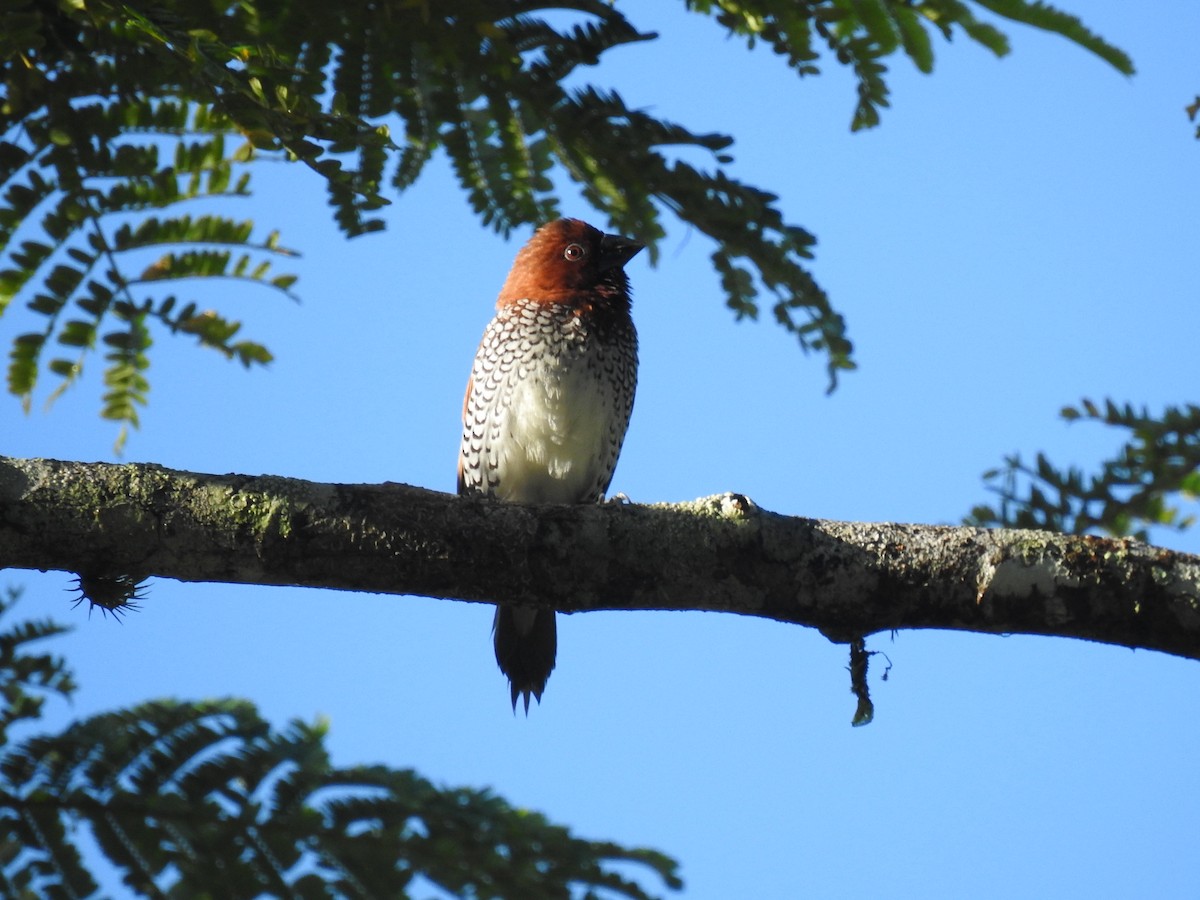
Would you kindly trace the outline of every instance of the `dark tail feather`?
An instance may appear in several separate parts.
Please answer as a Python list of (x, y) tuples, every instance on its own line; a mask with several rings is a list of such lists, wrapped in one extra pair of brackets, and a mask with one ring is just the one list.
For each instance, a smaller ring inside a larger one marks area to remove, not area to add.
[(497, 606), (493, 629), (495, 653), (498, 665), (510, 681), (512, 702), (514, 713), (518, 696), (523, 696), (525, 710), (528, 715), (531, 694), (540, 702), (548, 678), (555, 665), (556, 649), (556, 616), (553, 611), (524, 606), (502, 606)]

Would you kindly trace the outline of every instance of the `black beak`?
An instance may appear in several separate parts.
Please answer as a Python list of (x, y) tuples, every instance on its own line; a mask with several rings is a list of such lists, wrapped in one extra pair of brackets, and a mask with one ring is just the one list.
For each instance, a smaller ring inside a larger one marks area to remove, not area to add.
[(617, 235), (605, 234), (600, 241), (600, 264), (601, 270), (605, 270), (622, 267), (644, 248), (644, 244), (636, 240)]

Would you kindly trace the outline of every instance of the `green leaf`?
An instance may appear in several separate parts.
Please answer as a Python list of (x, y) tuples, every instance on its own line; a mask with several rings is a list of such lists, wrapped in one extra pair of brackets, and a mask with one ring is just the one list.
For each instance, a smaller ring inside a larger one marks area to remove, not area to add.
[(37, 381), (39, 357), (45, 341), (45, 334), (26, 333), (16, 337), (11, 351), (7, 381), (9, 393), (19, 397), (27, 397), (32, 391)]
[(904, 50), (920, 71), (927, 74), (932, 72), (934, 61), (932, 44), (921, 17), (917, 12), (906, 6), (898, 5), (891, 8), (895, 23), (899, 31)]
[(242, 341), (231, 345), (230, 350), (246, 368), (250, 368), (253, 364), (266, 365), (273, 361), (274, 357), (263, 345), (254, 342)]
[(1123, 74), (1134, 75), (1134, 67), (1130, 58), (1121, 50), (1105, 41), (1086, 27), (1080, 19), (1043, 2), (1030, 2), (1026, 0), (975, 0), (983, 7), (1003, 17), (1061, 35), (1103, 59)]

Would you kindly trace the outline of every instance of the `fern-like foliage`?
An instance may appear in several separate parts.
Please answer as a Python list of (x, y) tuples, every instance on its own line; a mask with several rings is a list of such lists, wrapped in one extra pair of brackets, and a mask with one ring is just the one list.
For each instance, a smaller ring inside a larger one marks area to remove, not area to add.
[[(72, 677), (61, 658), (42, 653), (30, 653), (27, 645), (65, 633), (67, 629), (53, 621), (23, 621), (0, 633), (0, 747), (6, 742), (9, 727), (19, 721), (36, 719), (40, 716), (47, 695), (70, 697), (76, 688)], [(0, 618), (4, 617), (18, 601), (21, 590), (7, 586), (0, 595)]]
[(57, 735), (31, 739), (0, 758), (0, 888), (2, 896), (89, 897), (97, 892), (97, 878), (71, 836), (85, 829), (136, 896), (360, 898), (405, 898), (432, 883), (453, 896), (527, 898), (598, 897), (649, 899), (652, 895), (613, 866), (634, 864), (672, 888), (680, 887), (673, 862), (657, 852), (580, 839), (536, 813), (515, 808), (487, 791), (440, 788), (411, 771), (374, 766), (333, 767), (323, 744), (324, 728), (295, 722), (280, 732), (271, 729), (247, 702), (212, 701), (189, 704), (161, 701), (87, 719)]
[[(13, 747), (6, 739), (9, 724), (38, 717), (45, 694), (71, 695), (76, 685), (61, 658), (29, 652), (28, 644), (63, 632), (62, 626), (42, 621), (21, 623), (0, 633), (0, 898), (89, 898), (99, 896), (99, 884), (119, 877), (133, 896), (220, 897), (377, 898), (388, 900), (427, 895), (432, 884), (453, 897), (648, 899), (647, 880), (674, 890), (681, 886), (674, 861), (657, 852), (578, 838), (539, 814), (514, 807), (486, 791), (438, 787), (413, 772), (377, 766), (333, 767), (324, 746), (324, 727), (296, 722), (274, 731), (247, 702), (230, 700), (189, 703), (161, 701), (88, 718), (58, 734), (35, 737)], [(0, 617), (12, 610), (15, 590), (0, 598)], [(82, 835), (88, 835), (100, 853), (81, 853)]]
[[(149, 351), (156, 333), (185, 334), (249, 366), (271, 359), (263, 344), (238, 338), (240, 324), (179, 294), (184, 282), (231, 278), (290, 292), (294, 277), (274, 274), (269, 264), (287, 255), (274, 234), (256, 238), (251, 222), (181, 212), (183, 205), (244, 195), (251, 164), (266, 157), (300, 162), (323, 176), (336, 221), (349, 236), (377, 230), (384, 191), (408, 188), (439, 149), (447, 153), (475, 211), (500, 233), (559, 214), (553, 172), (565, 171), (614, 227), (643, 239), (654, 257), (665, 208), (718, 244), (712, 261), (736, 316), (755, 318), (765, 291), (776, 321), (825, 358), (831, 384), (853, 364), (844, 324), (807, 269), (815, 238), (784, 219), (773, 193), (740, 183), (724, 172), (731, 137), (697, 132), (629, 108), (613, 92), (579, 82), (578, 72), (617, 47), (650, 40), (612, 4), (595, 0), (445, 0), (435, 3), (328, 3), (323, 0), (157, 0), (149, 2), (9, 0), (0, 12), (0, 315), (19, 296), (35, 326), (13, 337), (7, 389), (27, 403), (45, 371), (63, 388), (77, 380), (90, 353), (105, 351), (104, 416), (132, 426), (147, 398)], [(855, 71), (859, 86), (853, 127), (874, 126), (888, 100), (883, 59), (901, 50), (924, 72), (933, 67), (931, 34), (962, 31), (999, 54), (1008, 49), (1003, 35), (957, 0), (691, 0), (687, 6), (751, 41), (763, 40), (800, 74), (814, 73), (823, 52)], [(1064, 13), (1026, 0), (974, 0), (997, 15), (1058, 32), (1127, 71), (1129, 60)], [(709, 153), (712, 169), (689, 166), (670, 147)]]
[(270, 272), (270, 259), (289, 255), (274, 235), (255, 240), (252, 224), (210, 214), (193, 217), (180, 211), (185, 204), (248, 194), (248, 174), (237, 169), (254, 154), (231, 118), (210, 104), (200, 104), (181, 83), (181, 72), (170, 71), (141, 17), (99, 5), (93, 10), (70, 4), (20, 3), (24, 11), (7, 14), (3, 32), (5, 99), (0, 112), (0, 315), (16, 297), (24, 298), (33, 328), (14, 337), (7, 373), (7, 389), (27, 404), (44, 373), (56, 378), (55, 395), (78, 379), (90, 353), (104, 352), (103, 415), (125, 426), (136, 426), (149, 389), (146, 373), (153, 328), (195, 336), (198, 341), (248, 365), (269, 362), (270, 354), (260, 342), (238, 339), (239, 324), (218, 313), (175, 298), (183, 283), (193, 279), (232, 278), (263, 284), (287, 294), (295, 278)]
[(1086, 28), (1080, 19), (1037, 0), (801, 0), (795, 3), (778, 0), (686, 0), (689, 9), (715, 17), (719, 24), (751, 45), (763, 40), (800, 75), (818, 74), (823, 53), (831, 53), (836, 62), (850, 68), (856, 76), (858, 100), (850, 123), (853, 130), (878, 126), (881, 109), (889, 106), (885, 59), (901, 50), (922, 73), (933, 71), (934, 59), (932, 36), (939, 33), (948, 42), (958, 30), (998, 56), (1006, 55), (1010, 48), (1006, 35), (994, 25), (977, 17), (973, 6), (1003, 18), (1056, 33), (1095, 54), (1125, 74), (1133, 73), (1133, 64), (1126, 54)]
[(1183, 530), (1196, 524), (1195, 508), (1200, 496), (1200, 406), (1169, 407), (1158, 417), (1127, 404), (1120, 406), (1107, 399), (1102, 406), (1084, 399), (1078, 407), (1066, 406), (1060, 414), (1066, 421), (1093, 421), (1128, 432), (1129, 436), (1112, 458), (1103, 462), (1098, 473), (1089, 475), (1076, 467), (1058, 468), (1040, 452), (1031, 465), (1017, 455), (1005, 458), (1003, 467), (984, 473), (991, 490), (1001, 498), (996, 506), (980, 505), (973, 510), (966, 523), (986, 527), (1025, 527), (1076, 533), (1095, 531), (1147, 540), (1147, 529), (1152, 526)]
[[(114, 870), (132, 895), (200, 897), (404, 898), (427, 894), (431, 884), (456, 897), (560, 898), (575, 897), (650, 900), (647, 878), (672, 890), (681, 887), (676, 862), (655, 851), (580, 839), (536, 813), (516, 808), (486, 791), (438, 787), (411, 771), (374, 766), (333, 767), (324, 746), (324, 728), (297, 722), (276, 731), (243, 701), (155, 702), (86, 719), (61, 732), (9, 745), (8, 726), (39, 717), (46, 694), (70, 697), (76, 686), (62, 658), (30, 651), (29, 645), (67, 630), (50, 621), (25, 621), (0, 632), (0, 898), (92, 898)], [(0, 598), (0, 618), (10, 613), (20, 592), (10, 588)], [(82, 834), (89, 835), (100, 854), (80, 852)]]

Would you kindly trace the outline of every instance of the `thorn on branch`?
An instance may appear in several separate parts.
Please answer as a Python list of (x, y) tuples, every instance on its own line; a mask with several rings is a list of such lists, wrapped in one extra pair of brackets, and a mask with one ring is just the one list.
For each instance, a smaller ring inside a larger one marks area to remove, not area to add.
[(133, 575), (98, 575), (90, 573), (80, 573), (77, 577), (74, 589), (80, 592), (72, 604), (75, 609), (86, 600), (89, 605), (89, 612), (98, 607), (106, 617), (111, 612), (118, 621), (124, 613), (140, 609), (139, 601), (145, 598), (145, 586)]

